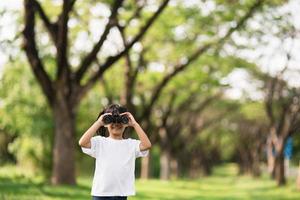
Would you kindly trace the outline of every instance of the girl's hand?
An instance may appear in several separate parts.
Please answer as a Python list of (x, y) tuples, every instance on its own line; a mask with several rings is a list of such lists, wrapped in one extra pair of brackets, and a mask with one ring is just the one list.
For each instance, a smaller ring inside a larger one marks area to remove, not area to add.
[(127, 125), (128, 126), (134, 127), (137, 123), (133, 116), (130, 112), (126, 112), (119, 114), (122, 115), (126, 115), (128, 117), (129, 121)]
[(98, 124), (99, 122), (100, 127), (105, 125), (103, 121), (103, 117), (107, 115), (113, 115), (110, 113), (105, 113), (101, 115), (97, 120)]

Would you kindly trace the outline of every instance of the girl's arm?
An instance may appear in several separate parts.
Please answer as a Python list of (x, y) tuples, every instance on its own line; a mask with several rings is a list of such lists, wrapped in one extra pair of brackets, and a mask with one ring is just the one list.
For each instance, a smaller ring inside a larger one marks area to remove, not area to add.
[(141, 127), (135, 120), (131, 113), (127, 112), (123, 113), (120, 115), (125, 114), (129, 117), (129, 123), (128, 125), (133, 127), (137, 133), (140, 140), (141, 141), (140, 146), (140, 150), (142, 151), (150, 149), (152, 145), (148, 137), (144, 131)]
[(79, 141), (79, 145), (82, 147), (89, 148), (91, 148), (91, 144), (90, 140), (99, 128), (104, 125), (103, 120), (102, 122), (103, 116), (110, 113), (106, 113), (106, 114), (101, 115), (97, 120), (82, 136)]
[(150, 149), (152, 145), (148, 137), (144, 131), (138, 123), (136, 122), (133, 126), (138, 135), (139, 138), (141, 142), (140, 145), (140, 150), (142, 151)]
[(79, 141), (79, 145), (82, 147), (89, 148), (91, 148), (91, 144), (90, 140), (94, 135), (98, 129), (102, 126), (102, 122), (98, 120), (97, 120), (82, 136)]

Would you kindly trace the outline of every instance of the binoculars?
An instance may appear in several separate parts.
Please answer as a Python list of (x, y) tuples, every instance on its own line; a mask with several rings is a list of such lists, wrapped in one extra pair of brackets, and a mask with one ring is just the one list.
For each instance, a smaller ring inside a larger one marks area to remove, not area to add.
[(103, 118), (103, 120), (104, 124), (117, 123), (128, 124), (129, 120), (129, 118), (125, 115), (121, 115), (117, 113), (112, 113), (112, 115), (105, 115)]

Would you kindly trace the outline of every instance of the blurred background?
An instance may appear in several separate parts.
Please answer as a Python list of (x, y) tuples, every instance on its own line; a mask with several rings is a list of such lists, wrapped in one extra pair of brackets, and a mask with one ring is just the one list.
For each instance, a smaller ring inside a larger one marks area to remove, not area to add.
[[(152, 142), (150, 157), (136, 160), (136, 183), (137, 195), (128, 199), (300, 199), (300, 14), (300, 3), (296, 0), (90, 0), (12, 0), (0, 2), (0, 176), (0, 199), (89, 199), (95, 160), (82, 152), (77, 142), (83, 133), (92, 125), (103, 108), (112, 103), (116, 103), (126, 106), (143, 128)], [(125, 132), (125, 137), (138, 138), (133, 129)]]

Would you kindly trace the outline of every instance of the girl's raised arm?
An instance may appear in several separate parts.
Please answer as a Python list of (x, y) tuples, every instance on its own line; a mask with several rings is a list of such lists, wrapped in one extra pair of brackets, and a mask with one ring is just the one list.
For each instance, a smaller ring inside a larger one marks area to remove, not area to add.
[(89, 148), (91, 148), (91, 144), (90, 140), (94, 135), (99, 128), (104, 125), (103, 121), (103, 117), (106, 115), (108, 115), (111, 113), (106, 113), (102, 115), (97, 119), (97, 121), (93, 123), (93, 124), (82, 136), (79, 141), (79, 145), (82, 147)]
[(129, 122), (128, 126), (132, 126), (135, 130), (136, 131), (139, 138), (141, 142), (140, 145), (140, 150), (142, 151), (150, 149), (152, 145), (148, 137), (140, 125), (136, 122), (134, 118), (130, 112), (126, 112), (121, 114), (121, 115), (126, 114), (129, 118)]

